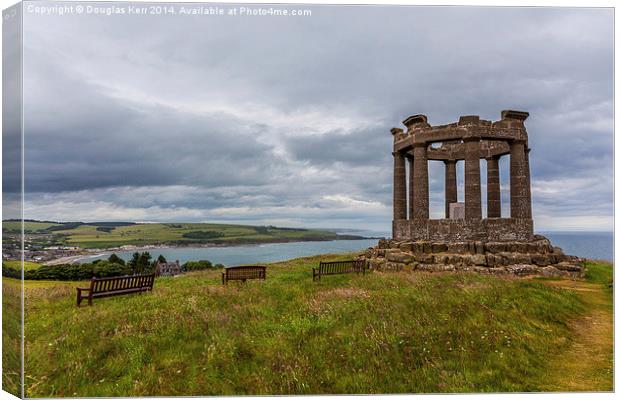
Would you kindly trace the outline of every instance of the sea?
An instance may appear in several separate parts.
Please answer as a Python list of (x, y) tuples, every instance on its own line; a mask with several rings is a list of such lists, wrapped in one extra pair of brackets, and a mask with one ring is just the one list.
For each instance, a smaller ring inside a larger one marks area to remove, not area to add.
[(614, 237), (613, 232), (561, 232), (555, 231), (553, 232), (536, 232), (547, 237), (553, 245), (562, 248), (565, 254), (578, 256), (584, 258), (613, 261), (614, 257)]
[[(388, 237), (390, 233), (382, 232), (341, 230), (337, 233), (359, 235), (367, 237), (372, 237), (376, 239), (344, 240), (309, 242), (298, 242), (218, 247), (197, 247), (153, 248), (148, 250), (154, 259), (161, 254), (169, 261), (177, 260), (181, 263), (198, 260), (208, 260), (215, 264), (219, 263), (227, 266), (248, 264), (278, 262), (293, 258), (332, 253), (357, 252), (376, 245), (379, 237)], [(536, 232), (549, 238), (554, 246), (559, 246), (564, 250), (565, 254), (574, 255), (586, 258), (613, 261), (613, 232), (559, 232)], [(107, 252), (81, 258), (78, 262), (91, 262), (97, 259), (107, 258), (111, 253)], [(130, 259), (135, 250), (114, 252), (120, 257), (126, 260)]]

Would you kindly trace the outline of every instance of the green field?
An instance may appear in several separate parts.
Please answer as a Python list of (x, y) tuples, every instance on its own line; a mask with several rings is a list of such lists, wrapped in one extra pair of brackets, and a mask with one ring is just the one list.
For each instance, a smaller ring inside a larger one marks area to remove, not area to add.
[(185, 395), (470, 392), (502, 392), (550, 390), (612, 390), (612, 331), (597, 330), (597, 341), (585, 335), (584, 327), (598, 317), (597, 329), (612, 326), (610, 282), (613, 268), (604, 264), (590, 264), (587, 281), (509, 278), (463, 273), (373, 272), (363, 275), (328, 276), (318, 283), (312, 282), (310, 270), (321, 259), (345, 259), (348, 255), (302, 258), (268, 266), (268, 280), (222, 285), (219, 271), (201, 271), (174, 278), (157, 278), (153, 293), (100, 299), (91, 307), (75, 307), (75, 287), (84, 283), (58, 282), (26, 282), (26, 397), (170, 396)]
[[(334, 240), (340, 238), (347, 238), (330, 231), (311, 229), (298, 229), (256, 226), (198, 223), (147, 223), (118, 226), (111, 226), (106, 223), (96, 223), (88, 224), (72, 223), (58, 224), (39, 222), (25, 222), (25, 231), (34, 236), (64, 238), (64, 244), (70, 246), (78, 246), (82, 248), (105, 248), (132, 245), (140, 246), (169, 244), (174, 245), (209, 244), (239, 244), (318, 240)], [(9, 233), (19, 233), (19, 222), (11, 221), (3, 221), (3, 231)]]
[[(25, 221), (24, 224), (24, 233), (40, 233), (45, 232), (45, 230), (51, 227), (61, 225), (56, 223), (47, 222)], [(10, 233), (21, 233), (21, 221), (3, 221), (2, 223), (3, 231)]]
[[(3, 259), (2, 264), (15, 269), (19, 270), (21, 267), (21, 261), (17, 260), (4, 260)], [(40, 264), (33, 262), (25, 261), (24, 264), (24, 269), (25, 271), (29, 270), (33, 270), (39, 268)]]

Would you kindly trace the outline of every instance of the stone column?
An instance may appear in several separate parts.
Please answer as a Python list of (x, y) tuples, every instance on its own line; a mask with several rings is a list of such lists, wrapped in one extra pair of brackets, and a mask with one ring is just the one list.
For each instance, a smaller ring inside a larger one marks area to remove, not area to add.
[(501, 199), (500, 186), (499, 163), (499, 157), (492, 157), (487, 159), (487, 218), (501, 218)]
[(481, 197), (480, 176), (480, 138), (469, 138), (464, 140), (465, 154), (465, 219), (482, 219)]
[(510, 144), (510, 196), (511, 218), (516, 218), (531, 219), (531, 203), (529, 185), (529, 171), (525, 143), (521, 141), (515, 141)]
[(526, 150), (525, 159), (526, 163), (527, 185), (527, 189), (528, 207), (530, 218), (533, 218), (532, 215), (531, 190), (531, 174), (530, 169), (529, 156), (531, 149), (527, 147), (527, 142), (526, 145)]
[(408, 191), (409, 189), (408, 203), (409, 207), (408, 212), (408, 217), (410, 220), (413, 219), (414, 213), (414, 158), (411, 156), (407, 157), (408, 161), (409, 169), (409, 184)]
[(398, 220), (407, 219), (406, 181), (405, 158), (403, 154), (398, 152), (393, 152), (394, 160), (394, 172), (393, 195), (393, 210), (394, 214), (393, 216), (394, 220)]
[(413, 219), (429, 219), (429, 193), (428, 172), (427, 149), (427, 144), (416, 144), (414, 148), (414, 154), (413, 185), (414, 189), (413, 198), (413, 212), (414, 210)]
[(446, 219), (450, 218), (450, 203), (457, 202), (457, 188), (456, 165), (456, 160), (444, 160), (445, 168), (445, 217)]

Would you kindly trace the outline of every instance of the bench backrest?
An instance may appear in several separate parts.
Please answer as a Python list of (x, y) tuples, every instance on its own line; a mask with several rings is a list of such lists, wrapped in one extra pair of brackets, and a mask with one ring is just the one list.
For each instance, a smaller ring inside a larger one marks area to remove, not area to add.
[(138, 275), (117, 277), (105, 278), (95, 278), (91, 280), (91, 287), (92, 293), (100, 293), (124, 290), (130, 289), (147, 288), (147, 287), (152, 288), (154, 280), (154, 274), (150, 274), (146, 275)]
[(233, 267), (226, 267), (225, 270), (227, 280), (246, 279), (265, 279), (266, 273), (266, 266), (237, 266)]
[(324, 262), (320, 262), (319, 266), (321, 274), (334, 274), (363, 271), (365, 267), (365, 260), (346, 260), (348, 261)]

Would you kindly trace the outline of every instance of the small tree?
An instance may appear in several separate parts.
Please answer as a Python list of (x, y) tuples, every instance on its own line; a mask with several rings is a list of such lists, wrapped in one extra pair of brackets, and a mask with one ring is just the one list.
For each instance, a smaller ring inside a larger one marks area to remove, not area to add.
[(128, 263), (128, 266), (130, 266), (132, 270), (133, 275), (134, 274), (137, 272), (138, 268), (138, 264), (140, 256), (141, 255), (137, 252), (136, 252), (132, 254), (132, 258), (131, 259)]
[(141, 254), (137, 252), (132, 255), (132, 259), (129, 261), (128, 265), (131, 267), (134, 274), (139, 273), (148, 272), (151, 266), (150, 264), (151, 256), (149, 252), (145, 252), (141, 253)]
[(138, 269), (140, 273), (148, 272), (149, 271), (151, 266), (150, 264), (151, 256), (149, 252), (144, 252), (140, 255), (139, 260), (139, 264), (138, 262), (139, 267)]
[(116, 255), (114, 252), (108, 259), (108, 260), (110, 263), (114, 263), (124, 265), (126, 264), (124, 260)]
[(167, 263), (167, 262), (166, 258), (162, 255), (160, 254), (157, 259), (157, 262), (162, 263)]

